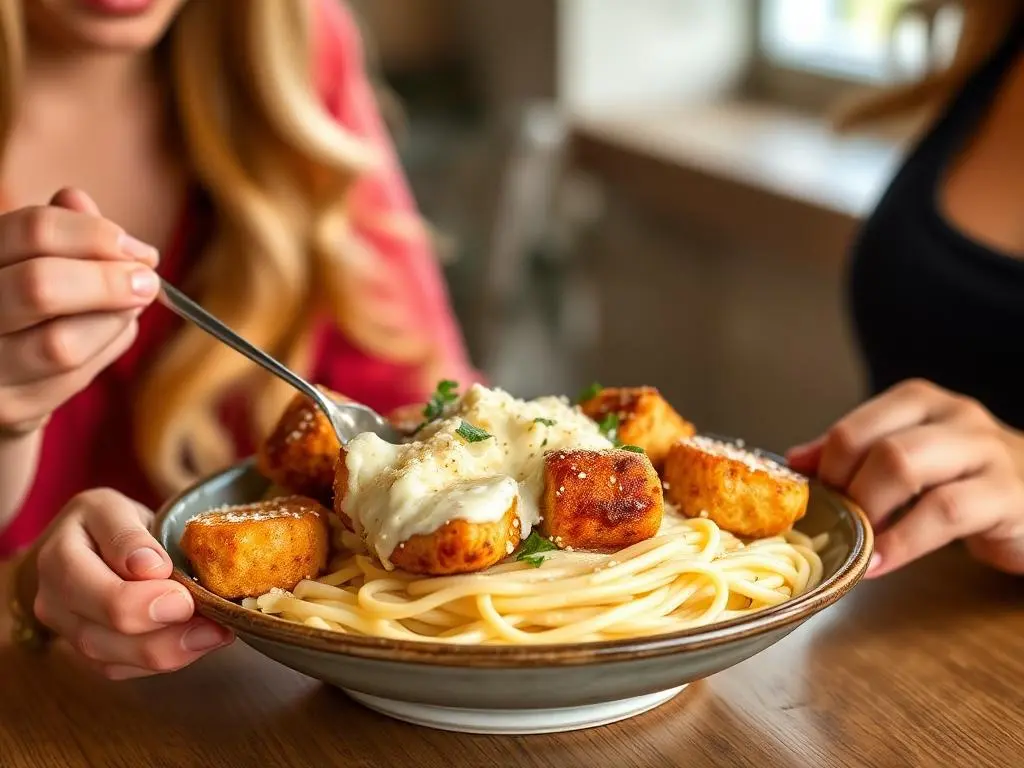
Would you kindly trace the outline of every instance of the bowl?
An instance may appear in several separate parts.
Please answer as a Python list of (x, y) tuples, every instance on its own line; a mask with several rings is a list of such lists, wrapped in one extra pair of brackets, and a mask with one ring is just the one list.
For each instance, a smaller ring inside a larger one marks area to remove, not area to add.
[(827, 531), (830, 541), (821, 555), (824, 568), (822, 583), (802, 595), (761, 612), (725, 622), (666, 635), (596, 643), (520, 646), (467, 646), (355, 636), (305, 626), (245, 608), (212, 594), (196, 582), (178, 544), (188, 518), (217, 506), (257, 501), (270, 487), (250, 460), (204, 480), (167, 503), (158, 514), (155, 533), (174, 561), (174, 577), (190, 591), (199, 613), (233, 630), (241, 640), (268, 657), (295, 670), (338, 687), (363, 705), (398, 719), (435, 728), (474, 733), (522, 734), (563, 731), (600, 725), (632, 717), (670, 700), (688, 684), (736, 665), (780, 641), (803, 622), (830, 606), (853, 588), (867, 569), (872, 547), (871, 528), (862, 510), (839, 494), (813, 481), (807, 513), (796, 527), (811, 537)]

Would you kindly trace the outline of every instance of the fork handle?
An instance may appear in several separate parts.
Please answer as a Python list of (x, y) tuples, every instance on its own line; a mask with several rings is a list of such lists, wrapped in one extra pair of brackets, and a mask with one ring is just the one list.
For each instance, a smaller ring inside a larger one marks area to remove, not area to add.
[(321, 391), (268, 354), (256, 347), (231, 329), (171, 284), (161, 278), (161, 290), (158, 297), (161, 303), (176, 314), (193, 323), (212, 336), (235, 350), (266, 370), (279, 377), (314, 401), (330, 419), (331, 403)]

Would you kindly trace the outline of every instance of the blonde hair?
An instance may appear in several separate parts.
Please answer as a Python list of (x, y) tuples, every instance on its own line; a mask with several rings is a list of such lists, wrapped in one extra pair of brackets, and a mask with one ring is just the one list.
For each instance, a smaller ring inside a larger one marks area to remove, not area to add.
[[(324, 107), (313, 82), (312, 20), (308, 17), (315, 3), (250, 0), (243, 2), (186, 2), (158, 50), (174, 97), (179, 130), (191, 168), (214, 207), (213, 229), (186, 290), (247, 339), (300, 372), (310, 372), (313, 320), (326, 315), (360, 348), (390, 361), (426, 366), (433, 351), (427, 338), (373, 309), (366, 281), (380, 281), (385, 263), (358, 237), (348, 202), (354, 181), (381, 162), (368, 145), (338, 125)], [(265, 431), (294, 392), (194, 327), (183, 327), (146, 372), (133, 403), (135, 449), (148, 476), (160, 492), (176, 491), (200, 475), (231, 463), (235, 445), (217, 417), (225, 396), (242, 390), (253, 405), (254, 436)], [(0, 3), (0, 53), (7, 75), (0, 80), (0, 129), (8, 131), (16, 100), (24, 36), (19, 2)], [(361, 220), (360, 227), (382, 226), (380, 221)]]
[[(940, 109), (991, 54), (1004, 38), (1011, 25), (1024, 8), (1024, 0), (962, 0), (958, 4), (963, 13), (961, 30), (954, 56), (948, 66), (917, 81), (868, 95), (856, 94), (838, 103), (832, 114), (833, 125), (839, 130), (846, 130), (884, 121), (923, 114), (930, 116)], [(951, 3), (938, 0), (923, 0), (909, 5), (917, 5), (927, 13), (933, 13)]]

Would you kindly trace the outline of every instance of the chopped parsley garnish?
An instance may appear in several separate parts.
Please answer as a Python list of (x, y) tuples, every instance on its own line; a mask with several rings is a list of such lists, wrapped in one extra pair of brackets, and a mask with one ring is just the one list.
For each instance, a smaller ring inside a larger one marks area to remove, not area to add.
[(617, 447), (621, 446), (618, 436), (619, 418), (616, 413), (609, 413), (598, 423), (598, 427), (601, 433)]
[(423, 414), (425, 420), (416, 428), (417, 432), (430, 423), (442, 417), (446, 407), (458, 399), (458, 382), (451, 380), (441, 380), (424, 409)]
[(556, 545), (539, 534), (534, 530), (522, 544), (516, 558), (517, 561), (524, 562), (533, 567), (539, 567), (545, 558), (542, 553), (558, 549)]
[(644, 454), (645, 450), (641, 447), (634, 445), (620, 445), (621, 449), (629, 451), (640, 454)]
[(549, 427), (553, 426), (557, 423), (555, 420), (544, 418), (534, 418), (534, 423), (538, 423)]
[(580, 393), (577, 399), (577, 404), (582, 404), (598, 396), (603, 389), (602, 385), (600, 383), (594, 382)]
[(493, 436), (484, 430), (473, 425), (465, 421), (462, 421), (456, 432), (468, 442), (473, 443), (480, 442), (491, 438)]

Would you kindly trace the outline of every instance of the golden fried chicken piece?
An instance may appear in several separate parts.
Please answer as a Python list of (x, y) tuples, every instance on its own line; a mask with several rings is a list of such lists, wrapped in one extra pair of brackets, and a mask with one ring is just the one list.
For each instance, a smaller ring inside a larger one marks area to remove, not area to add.
[(545, 486), (541, 503), (542, 531), (559, 546), (577, 549), (619, 549), (652, 537), (660, 529), (664, 508), (663, 494), (660, 479), (646, 455), (625, 450), (613, 449), (604, 451), (578, 450), (552, 451), (545, 455)]
[(180, 545), (201, 585), (210, 591), (227, 599), (261, 596), (274, 587), (289, 590), (303, 579), (317, 577), (327, 564), (329, 539), (328, 512), (315, 500), (299, 496), (292, 496), (217, 509), (192, 518), (186, 523)]
[(439, 576), (480, 571), (497, 563), (512, 553), (521, 540), (520, 527), (517, 510), (517, 501), (513, 501), (512, 505), (500, 520), (492, 523), (478, 523), (457, 519), (450, 520), (432, 533), (413, 536), (394, 549), (389, 559), (396, 567), (411, 573)]
[(344, 510), (344, 505), (346, 496), (348, 489), (349, 473), (343, 453), (336, 464), (333, 485), (333, 511), (341, 523), (350, 531), (355, 531), (351, 519)]
[[(261, 474), (291, 493), (312, 497), (328, 507), (332, 507), (336, 465), (342, 455), (342, 449), (330, 422), (314, 403), (303, 395), (297, 394), (285, 409), (276, 426), (260, 447), (258, 454), (258, 467)], [(343, 401), (348, 400), (337, 393), (323, 389), (332, 399)]]
[(620, 442), (627, 445), (634, 445), (644, 449), (656, 469), (660, 469), (673, 443), (695, 434), (695, 426), (683, 419), (661, 395), (658, 390), (652, 387), (604, 388), (593, 397), (581, 403), (581, 408), (586, 415), (599, 423), (617, 427), (617, 435)]
[(668, 500), (688, 517), (708, 517), (721, 528), (743, 538), (762, 538), (777, 535), (788, 530), (805, 514), (809, 498), (809, 486), (806, 478), (771, 460), (735, 445), (698, 436), (680, 442), (673, 446), (666, 460), (663, 473)]

